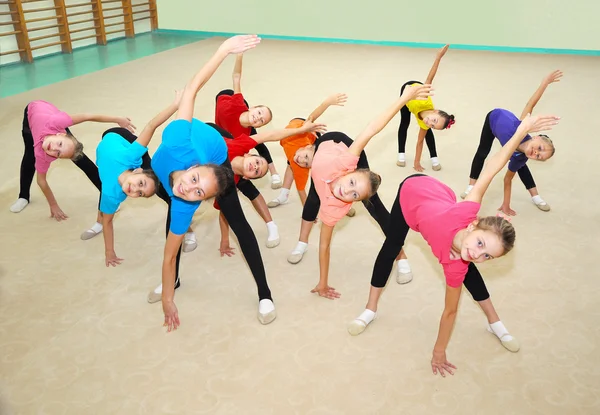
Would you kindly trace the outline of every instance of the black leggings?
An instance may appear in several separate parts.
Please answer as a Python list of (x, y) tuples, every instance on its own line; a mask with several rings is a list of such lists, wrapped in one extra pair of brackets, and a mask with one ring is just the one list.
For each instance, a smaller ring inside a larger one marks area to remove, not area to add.
[[(382, 288), (386, 285), (393, 266), (394, 259), (397, 257), (404, 245), (405, 239), (410, 229), (404, 218), (400, 203), (400, 191), (405, 181), (413, 177), (424, 176), (421, 174), (417, 174), (407, 177), (400, 185), (398, 191), (398, 195), (393, 204), (390, 215), (389, 229), (386, 233), (386, 239), (378, 255), (374, 265), (371, 283), (372, 287)], [(484, 281), (482, 277), (474, 263), (470, 263), (463, 283), (472, 296), (475, 301), (482, 301), (488, 299), (489, 295)]]
[[(273, 162), (272, 158), (269, 151), (267, 147), (264, 143), (260, 143), (255, 148), (261, 157), (265, 158), (268, 164), (272, 164)], [(230, 89), (220, 91), (216, 97), (217, 100), (220, 95), (226, 95), (230, 96), (234, 95), (234, 91)], [(258, 133), (254, 127), (251, 127), (251, 135), (255, 135)], [(244, 99), (246, 106), (249, 107), (248, 102)]]
[[(245, 216), (241, 206), (233, 178), (228, 185), (226, 191), (220, 196), (216, 200), (231, 229), (236, 236), (240, 247), (256, 283), (258, 291), (259, 300), (268, 299), (272, 300), (271, 293), (267, 282), (266, 275), (258, 243), (256, 237)], [(181, 247), (176, 262), (176, 279), (175, 288), (178, 288), (180, 284), (179, 271), (179, 261), (181, 253)], [(169, 199), (169, 207), (167, 216), (166, 233), (168, 235), (170, 226), (171, 210), (171, 204)], [(226, 160), (221, 165), (231, 169), (230, 161)], [(211, 123), (206, 123), (214, 128), (217, 127)], [(220, 133), (223, 129), (216, 128)]]
[[(370, 198), (362, 202), (370, 214), (377, 222), (381, 228), (385, 233), (388, 228), (388, 223), (391, 216), (383, 204), (377, 193)], [(306, 221), (313, 222), (317, 217), (320, 206), (320, 200), (312, 181), (302, 214), (302, 219)], [(343, 142), (349, 147), (353, 141), (345, 134), (338, 132), (331, 132), (323, 135), (319, 144), (323, 141), (328, 141)], [(366, 153), (362, 150), (357, 165), (357, 169), (369, 169)], [(315, 152), (319, 150), (317, 145)]]
[[(484, 165), (484, 163), (492, 148), (495, 137), (491, 129), (490, 120), (489, 120), (491, 112), (487, 114), (482, 130), (479, 145), (473, 159), (470, 174), (470, 178), (474, 180), (478, 179)], [(536, 187), (536, 185), (532, 175), (527, 165), (525, 165), (518, 170), (518, 175), (525, 186), (528, 190)]]
[[(407, 138), (407, 134), (411, 119), (411, 114), (407, 106), (403, 106), (400, 111), (401, 119), (398, 131), (398, 153), (405, 153), (405, 147)], [(429, 150), (430, 157), (437, 157), (437, 153), (436, 148), (434, 135), (431, 128), (427, 130), (425, 137), (426, 144)], [(423, 84), (418, 81), (409, 81), (402, 86), (400, 94), (401, 96), (404, 91), (405, 87), (414, 83)]]
[[(35, 166), (34, 140), (30, 128), (28, 118), (28, 105), (24, 111), (24, 116), (22, 126), (22, 135), (25, 149), (20, 168), (20, 190), (19, 197), (30, 201), (30, 188), (36, 171)], [(96, 165), (84, 154), (81, 158), (72, 162), (79, 167), (99, 190), (101, 189), (101, 183)], [(71, 135), (73, 134), (67, 127), (66, 132)]]

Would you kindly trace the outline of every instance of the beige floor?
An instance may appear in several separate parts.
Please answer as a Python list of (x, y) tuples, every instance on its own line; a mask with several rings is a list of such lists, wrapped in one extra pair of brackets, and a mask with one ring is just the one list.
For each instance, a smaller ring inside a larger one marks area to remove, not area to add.
[[(597, 120), (600, 103), (599, 58), (449, 51), (435, 80), (437, 107), (456, 114), (457, 125), (436, 135), (443, 170), (433, 173), (460, 194), (465, 185), (485, 113), (497, 106), (519, 112), (544, 75), (557, 67), (565, 72), (564, 82), (551, 86), (536, 110), (562, 115), (562, 123), (553, 133), (558, 154), (546, 163), (530, 163), (542, 195), (553, 208), (548, 214), (537, 210), (517, 180), (512, 205), (516, 211), (517, 247), (509, 256), (481, 266), (502, 320), (523, 345), (520, 353), (509, 354), (485, 328), (486, 320), (466, 291), (447, 356), (459, 369), (454, 378), (433, 377), (429, 363), (443, 302), (442, 272), (419, 234), (410, 234), (407, 247), (416, 279), (404, 287), (390, 279), (377, 322), (359, 337), (350, 337), (345, 325), (364, 308), (372, 266), (384, 237), (361, 205), (355, 218), (342, 220), (333, 242), (330, 281), (342, 294), (341, 300), (328, 301), (309, 294), (318, 279), (317, 232), (313, 232), (305, 261), (293, 267), (285, 259), (297, 240), (301, 207), (295, 192), (289, 205), (272, 210), (283, 240), (279, 248), (265, 249), (266, 228), (247, 202), (242, 202), (258, 237), (279, 316), (270, 326), (261, 326), (256, 319), (257, 298), (253, 281), (241, 257), (219, 259), (217, 214), (207, 202), (194, 218), (200, 246), (182, 259), (182, 287), (176, 294), (182, 325), (176, 333), (164, 334), (160, 304), (148, 305), (145, 294), (160, 281), (165, 207), (159, 199), (128, 201), (117, 217), (117, 253), (127, 260), (119, 268), (104, 268), (102, 237), (84, 242), (78, 236), (94, 220), (97, 191), (68, 161), (55, 162), (49, 178), (61, 207), (70, 217), (66, 223), (51, 222), (44, 197), (34, 183), (31, 206), (18, 215), (8, 211), (18, 192), (18, 169), (22, 152), (20, 128), (23, 107), (32, 99), (47, 99), (68, 112), (93, 112), (129, 115), (140, 128), (171, 99), (171, 91), (183, 85), (217, 47), (217, 39), (203, 41), (0, 101), (1, 176), (0, 199), (0, 414), (596, 414), (600, 413), (600, 277), (597, 261), (600, 228)], [(331, 110), (322, 119), (331, 129), (355, 135), (394, 98), (405, 80), (425, 77), (434, 56), (433, 50), (266, 41), (245, 58), (243, 88), (251, 104), (268, 103), (274, 111), (273, 127), (283, 127), (290, 117), (305, 116), (330, 92), (347, 92), (348, 106)], [(399, 183), (412, 169), (395, 167), (397, 118), (366, 148), (372, 165), (384, 178), (380, 194), (389, 207)], [(230, 85), (231, 58), (198, 95), (196, 117), (213, 120), (215, 92)], [(105, 125), (89, 124), (73, 128), (92, 155)], [(482, 214), (493, 214), (501, 201), (502, 179), (498, 178), (487, 193)], [(285, 158), (278, 144), (269, 145), (282, 174)], [(257, 183), (268, 201), (277, 194), (264, 178)], [(409, 162), (413, 156), (417, 130), (414, 121), (409, 134)], [(152, 154), (161, 139), (158, 132), (151, 146)]]

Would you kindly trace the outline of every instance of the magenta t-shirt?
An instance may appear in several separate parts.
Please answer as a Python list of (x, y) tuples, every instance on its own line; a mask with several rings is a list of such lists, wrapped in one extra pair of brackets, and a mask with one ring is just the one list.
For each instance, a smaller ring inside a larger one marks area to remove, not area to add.
[(476, 219), (481, 205), (475, 202), (467, 201), (457, 203), (456, 196), (450, 188), (433, 177), (425, 176), (418, 176), (405, 181), (400, 191), (400, 205), (405, 219), (410, 228), (420, 233), (430, 246), (433, 253), (443, 267), (447, 285), (458, 288), (463, 282), (468, 269), (469, 263), (460, 259), (450, 259), (450, 254), (454, 237), (458, 231), (465, 228)]
[(61, 111), (53, 105), (45, 101), (37, 100), (28, 104), (28, 120), (34, 143), (35, 165), (36, 171), (40, 173), (47, 173), (51, 163), (57, 159), (45, 153), (42, 147), (43, 140), (47, 136), (66, 132), (66, 128), (72, 126), (73, 122), (70, 116), (66, 113)]

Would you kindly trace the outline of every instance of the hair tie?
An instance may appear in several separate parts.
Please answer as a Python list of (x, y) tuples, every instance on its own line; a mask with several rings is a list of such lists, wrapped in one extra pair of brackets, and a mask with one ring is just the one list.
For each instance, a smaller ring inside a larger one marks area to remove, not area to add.
[(498, 217), (500, 217), (509, 222), (511, 222), (511, 217), (510, 217), (502, 212), (500, 211), (498, 211), (496, 215)]
[(449, 129), (455, 122), (455, 120), (451, 119), (450, 119), (446, 128), (447, 129)]

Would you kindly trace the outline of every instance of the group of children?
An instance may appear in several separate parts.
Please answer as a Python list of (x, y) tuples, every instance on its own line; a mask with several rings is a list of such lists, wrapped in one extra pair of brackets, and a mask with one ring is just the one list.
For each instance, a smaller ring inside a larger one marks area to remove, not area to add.
[[(333, 300), (341, 294), (329, 285), (330, 246), (334, 227), (344, 216), (354, 216), (353, 203), (361, 200), (386, 237), (374, 264), (368, 300), (364, 311), (347, 326), (351, 336), (361, 334), (377, 316), (378, 301), (396, 261), (398, 284), (406, 284), (414, 278), (403, 247), (409, 229), (421, 233), (444, 270), (446, 281), (445, 305), (431, 362), (433, 373), (452, 374), (456, 367), (445, 358), (463, 283), (488, 318), (488, 328), (509, 351), (519, 351), (519, 342), (511, 336), (495, 311), (483, 279), (475, 265), (507, 254), (515, 244), (515, 230), (506, 215), (516, 214), (510, 208), (510, 182), (517, 171), (536, 204), (543, 212), (551, 209), (539, 196), (527, 164), (528, 159), (546, 160), (554, 154), (554, 145), (546, 135), (529, 135), (550, 129), (559, 122), (556, 116), (531, 116), (532, 110), (549, 84), (559, 81), (563, 73), (557, 70), (545, 78), (519, 117), (504, 109), (495, 109), (486, 116), (479, 145), (471, 167), (470, 182), (459, 203), (453, 191), (439, 180), (419, 173), (408, 176), (399, 185), (395, 201), (388, 211), (377, 194), (382, 177), (371, 170), (364, 149), (373, 137), (383, 130), (399, 111), (401, 118), (398, 134), (398, 166), (406, 166), (405, 144), (412, 113), (420, 126), (414, 168), (418, 172), (424, 171), (420, 163), (423, 140), (428, 144), (433, 170), (441, 170), (432, 129), (449, 129), (455, 122), (454, 116), (434, 108), (432, 82), (448, 45), (441, 49), (424, 83), (409, 80), (400, 89), (400, 97), (390, 104), (354, 140), (342, 132), (329, 132), (317, 121), (330, 106), (343, 106), (347, 98), (344, 94), (332, 94), (305, 118), (293, 118), (284, 129), (256, 132), (273, 118), (267, 106), (249, 106), (241, 93), (242, 53), (256, 47), (261, 39), (254, 35), (240, 35), (227, 39), (170, 104), (147, 123), (139, 136), (134, 135), (135, 128), (128, 118), (85, 114), (67, 114), (45, 101), (32, 101), (25, 109), (22, 131), (25, 148), (22, 164), (19, 199), (9, 209), (17, 214), (27, 206), (34, 174), (48, 202), (52, 219), (66, 220), (45, 178), (49, 165), (58, 158), (71, 159), (100, 191), (96, 224), (81, 234), (84, 241), (103, 233), (106, 266), (116, 266), (122, 262), (115, 251), (113, 217), (125, 199), (158, 195), (168, 206), (161, 284), (149, 292), (149, 303), (161, 302), (168, 332), (181, 325), (173, 293), (181, 284), (179, 270), (181, 253), (193, 251), (197, 246), (196, 236), (191, 227), (193, 215), (203, 201), (214, 198), (214, 207), (220, 211), (221, 255), (232, 256), (228, 228), (234, 232), (258, 288), (258, 321), (269, 325), (277, 316), (257, 240), (242, 210), (237, 190), (247, 197), (267, 225), (267, 248), (279, 246), (279, 233), (268, 209), (288, 203), (294, 181), (303, 207), (299, 240), (287, 261), (297, 265), (306, 253), (310, 231), (319, 218), (321, 225), (319, 248), (320, 278), (312, 292)], [(217, 94), (214, 123), (200, 121), (192, 116), (196, 96), (227, 56), (237, 54), (233, 75), (233, 87)], [(96, 150), (96, 164), (83, 153), (83, 147), (68, 128), (86, 121), (113, 123), (120, 125), (105, 132)], [(492, 179), (508, 164), (502, 215), (479, 217), (482, 199)], [(282, 182), (264, 142), (280, 142), (288, 161)], [(271, 188), (281, 188), (279, 195), (268, 204), (251, 181), (271, 172)], [(151, 159), (147, 147), (157, 129), (176, 114), (175, 119), (165, 127), (160, 144)], [(496, 137), (503, 147), (482, 168)], [(305, 188), (310, 174), (311, 184), (307, 195)]]

